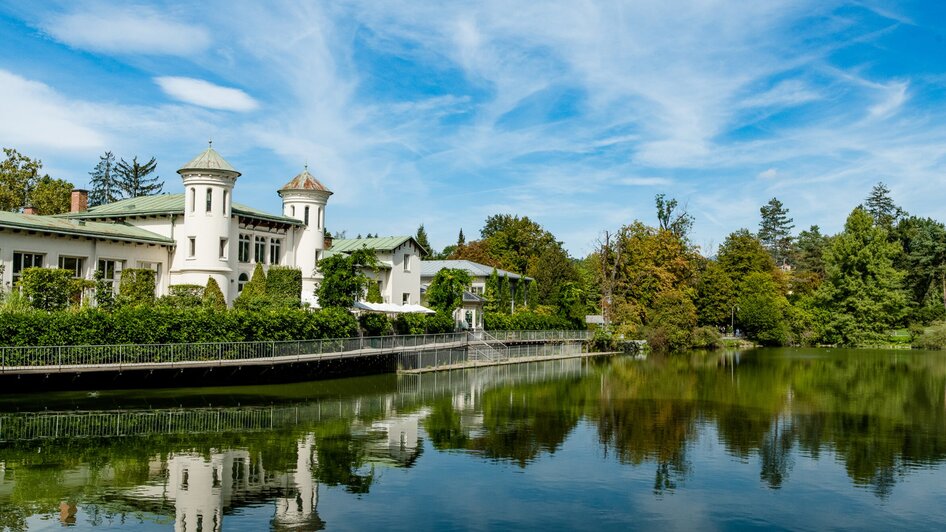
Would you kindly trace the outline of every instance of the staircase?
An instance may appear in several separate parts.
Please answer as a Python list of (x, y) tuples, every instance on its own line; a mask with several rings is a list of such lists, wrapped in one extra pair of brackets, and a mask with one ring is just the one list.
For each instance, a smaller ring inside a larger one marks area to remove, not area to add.
[(486, 331), (469, 332), (468, 356), (468, 360), (475, 362), (483, 361), (492, 362), (496, 362), (508, 359), (508, 347)]

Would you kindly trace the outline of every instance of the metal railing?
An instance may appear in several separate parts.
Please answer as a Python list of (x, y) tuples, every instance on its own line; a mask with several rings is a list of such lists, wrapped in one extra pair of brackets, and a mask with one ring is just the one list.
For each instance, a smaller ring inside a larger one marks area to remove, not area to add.
[(490, 337), (495, 340), (503, 343), (536, 341), (537, 342), (560, 341), (586, 341), (592, 339), (592, 332), (584, 330), (547, 330), (545, 331), (482, 331), (484, 334), (484, 339), (488, 341)]
[(211, 343), (147, 344), (72, 346), (0, 347), (0, 372), (11, 371), (24, 368), (68, 366), (120, 366), (150, 364), (184, 364), (189, 362), (228, 361), (238, 361), (308, 356), (355, 356), (361, 354), (373, 354), (407, 349), (420, 350), (446, 345), (463, 344), (467, 341), (465, 333), (447, 333), (442, 334), (368, 337), (311, 340)]
[(491, 349), (490, 344), (500, 344), (505, 349), (504, 342), (572, 342), (589, 340), (590, 336), (587, 331), (491, 331), (468, 334), (464, 332), (422, 335), (401, 335), (310, 340), (211, 343), (137, 344), (66, 346), (0, 347), (0, 373), (33, 368), (48, 368), (68, 366), (126, 366), (156, 364), (165, 365), (214, 362), (285, 359), (295, 357), (339, 357), (377, 354), (407, 350), (420, 351), (461, 345), (466, 346), (473, 335), (479, 334), (478, 340)]

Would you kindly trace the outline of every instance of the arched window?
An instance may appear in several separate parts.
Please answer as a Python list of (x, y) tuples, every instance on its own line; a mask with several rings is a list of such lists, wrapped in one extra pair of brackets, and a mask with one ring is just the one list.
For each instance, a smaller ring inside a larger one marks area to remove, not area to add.
[(290, 216), (294, 217), (295, 215), (295, 206), (290, 206)]
[(307, 225), (309, 224), (309, 217), (310, 209), (307, 205), (304, 209), (304, 224)]
[(207, 187), (206, 192), (206, 212), (209, 213), (212, 211), (212, 189)]
[(228, 191), (224, 189), (223, 194), (222, 211), (225, 216), (228, 214)]
[(318, 228), (321, 229), (324, 227), (324, 211), (320, 206), (318, 209)]
[(246, 283), (249, 281), (249, 277), (246, 273), (242, 273), (239, 275), (238, 282), (238, 292), (242, 292)]
[(196, 208), (196, 191), (194, 187), (190, 187), (190, 210), (191, 212), (195, 212)]

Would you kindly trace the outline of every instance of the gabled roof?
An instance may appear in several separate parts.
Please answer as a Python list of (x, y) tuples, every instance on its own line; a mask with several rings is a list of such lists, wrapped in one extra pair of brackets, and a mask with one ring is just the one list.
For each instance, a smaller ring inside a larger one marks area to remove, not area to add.
[(31, 215), (0, 211), (0, 228), (27, 230), (55, 234), (117, 240), (132, 242), (171, 245), (175, 243), (172, 239), (128, 224), (88, 221), (51, 216)]
[[(164, 215), (184, 214), (185, 200), (184, 194), (163, 194), (152, 196), (144, 196), (126, 199), (103, 205), (91, 207), (86, 212), (68, 213), (59, 216), (66, 218), (87, 219), (97, 219), (120, 218), (135, 216)], [(232, 211), (235, 215), (294, 225), (303, 225), (302, 221), (285, 216), (272, 214), (238, 203), (233, 203), (231, 207)]]
[(387, 237), (344, 239), (334, 239), (331, 249), (332, 252), (351, 252), (363, 248), (373, 249), (377, 251), (392, 251), (407, 242), (412, 242), (423, 252), (427, 251), (411, 236), (391, 236)]
[[(423, 260), (421, 264), (421, 278), (434, 277), (441, 269), (448, 268), (465, 270), (475, 277), (489, 277), (492, 273), (494, 267), (467, 260)], [(535, 280), (530, 277), (505, 270), (496, 268), (498, 275), (507, 277), (516, 280), (523, 278), (530, 281)]]
[(333, 194), (326, 187), (313, 176), (311, 175), (306, 167), (303, 172), (299, 174), (279, 189), (279, 192), (292, 190), (297, 191), (317, 191), (326, 192), (329, 194)]
[(189, 170), (213, 170), (222, 171), (235, 174), (239, 177), (240, 173), (231, 165), (217, 152), (210, 146), (191, 161), (183, 165), (177, 172), (182, 173)]

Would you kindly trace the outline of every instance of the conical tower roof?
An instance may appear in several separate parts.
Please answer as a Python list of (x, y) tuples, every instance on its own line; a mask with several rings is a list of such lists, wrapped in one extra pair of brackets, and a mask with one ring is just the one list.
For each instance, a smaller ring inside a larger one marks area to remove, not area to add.
[(331, 194), (333, 193), (313, 176), (311, 175), (306, 167), (303, 171), (279, 189), (279, 192), (290, 191), (319, 191)]
[(214, 170), (233, 174), (236, 176), (242, 175), (217, 152), (210, 146), (192, 160), (181, 167), (178, 171), (179, 174), (189, 170)]

